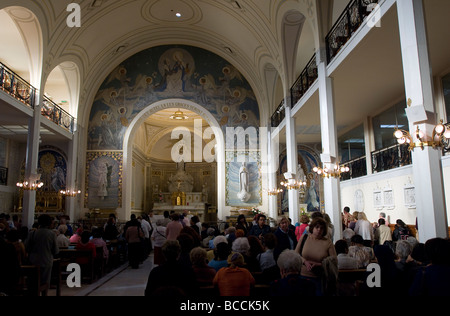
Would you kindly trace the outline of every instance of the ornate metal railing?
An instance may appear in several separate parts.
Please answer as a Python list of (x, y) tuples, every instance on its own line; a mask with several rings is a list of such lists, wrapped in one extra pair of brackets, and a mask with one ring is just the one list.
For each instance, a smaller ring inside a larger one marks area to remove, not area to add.
[(60, 107), (54, 102), (45, 96), (43, 98), (43, 105), (41, 109), (41, 115), (47, 118), (53, 122), (67, 130), (72, 133), (74, 132), (74, 127), (75, 119), (69, 114)]
[(278, 127), (284, 119), (285, 117), (285, 102), (283, 99), (280, 104), (274, 114), (272, 115), (271, 120), (271, 126), (274, 127)]
[(343, 181), (357, 178), (368, 175), (367, 174), (366, 156), (362, 156), (362, 157), (357, 158), (342, 164), (342, 166), (346, 167), (348, 166), (350, 170), (348, 172), (341, 174), (341, 180)]
[(364, 20), (371, 12), (374, 7), (380, 0), (351, 0), (326, 37), (327, 59), (329, 63), (346, 43), (360, 26)]
[(30, 107), (34, 109), (36, 96), (36, 89), (30, 84), (6, 66), (0, 62), (0, 89), (4, 91), (18, 100)]
[(294, 107), (295, 105), (308, 90), (317, 79), (318, 77), (318, 72), (316, 60), (316, 54), (310, 60), (296, 81), (291, 88), (291, 97), (292, 103), (291, 107)]
[(400, 167), (412, 164), (411, 153), (408, 149), (408, 146), (398, 144), (393, 146), (376, 151), (372, 152), (372, 169), (373, 173), (375, 173)]

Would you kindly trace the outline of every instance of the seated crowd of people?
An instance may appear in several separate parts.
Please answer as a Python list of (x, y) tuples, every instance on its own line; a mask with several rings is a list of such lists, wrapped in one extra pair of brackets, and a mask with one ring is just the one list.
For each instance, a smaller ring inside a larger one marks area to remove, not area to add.
[[(132, 268), (137, 269), (153, 250), (154, 268), (150, 271), (145, 292), (146, 296), (171, 295), (190, 296), (205, 293), (223, 296), (245, 296), (256, 295), (287, 296), (291, 295), (320, 296), (395, 294), (410, 295), (450, 295), (450, 243), (449, 239), (435, 238), (420, 244), (400, 219), (393, 232), (382, 216), (375, 225), (366, 220), (364, 213), (350, 215), (346, 207), (342, 216), (343, 238), (334, 242), (333, 237), (335, 228), (326, 213), (316, 212), (301, 215), (299, 223), (293, 225), (288, 217), (281, 217), (275, 227), (268, 226), (265, 214), (258, 214), (250, 223), (242, 214), (234, 225), (227, 225), (223, 231), (216, 225), (202, 224), (197, 216), (164, 212), (164, 218), (152, 221), (147, 215), (137, 217), (133, 214), (127, 224), (119, 225), (111, 215), (103, 227), (92, 227), (88, 230), (81, 226), (74, 228), (63, 218), (56, 220), (42, 214), (33, 228), (20, 227), (20, 223), (7, 220), (6, 216), (0, 216), (0, 272), (0, 293), (14, 296), (14, 289), (20, 275), (20, 265), (33, 264), (41, 267), (41, 282), (49, 284), (53, 258), (57, 258), (60, 250), (69, 247), (92, 251), (95, 257), (100, 246), (105, 263), (111, 260), (111, 243), (121, 248)], [(366, 270), (374, 262), (381, 270), (378, 286), (372, 287), (366, 281), (372, 270)], [(359, 280), (340, 280), (342, 271), (363, 273)]]
[[(450, 240), (435, 237), (424, 244), (417, 241), (400, 219), (393, 232), (382, 217), (376, 225), (365, 226), (358, 220), (366, 220), (364, 214), (343, 220), (343, 239), (333, 242), (333, 226), (325, 213), (315, 212), (300, 217), (300, 223), (292, 225), (289, 218), (282, 217), (275, 228), (267, 225), (265, 215), (259, 214), (252, 223), (247, 222), (243, 215), (239, 216), (237, 223), (221, 232), (216, 228), (196, 222), (184, 223), (176, 213), (168, 224), (157, 222), (155, 242), (155, 266), (149, 275), (145, 295), (195, 295), (205, 289), (215, 291), (210, 293), (223, 296), (247, 296), (260, 293), (276, 296), (298, 295), (313, 296), (359, 295), (363, 296), (396, 294), (407, 295), (449, 295), (450, 267)], [(372, 271), (365, 269), (375, 262), (381, 271), (378, 286), (372, 287), (366, 281)], [(340, 273), (345, 271), (359, 273), (362, 277), (355, 281), (341, 280)], [(256, 292), (257, 285), (265, 287), (266, 292)], [(368, 229), (368, 239), (364, 229)]]

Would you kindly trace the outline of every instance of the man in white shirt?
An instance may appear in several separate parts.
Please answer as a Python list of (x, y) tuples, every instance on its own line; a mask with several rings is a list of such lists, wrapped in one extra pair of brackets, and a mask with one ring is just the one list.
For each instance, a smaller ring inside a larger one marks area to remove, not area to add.
[(151, 240), (150, 240), (152, 228), (150, 224), (145, 218), (146, 216), (142, 217), (140, 217), (141, 226), (144, 233), (145, 242), (144, 243), (144, 249), (145, 255), (144, 253), (144, 258), (148, 257), (152, 248), (151, 245)]
[(375, 232), (375, 240), (378, 240), (379, 245), (383, 245), (386, 241), (392, 241), (392, 233), (390, 227), (385, 225), (385, 221), (383, 218), (379, 218), (378, 222), (379, 226), (377, 228)]

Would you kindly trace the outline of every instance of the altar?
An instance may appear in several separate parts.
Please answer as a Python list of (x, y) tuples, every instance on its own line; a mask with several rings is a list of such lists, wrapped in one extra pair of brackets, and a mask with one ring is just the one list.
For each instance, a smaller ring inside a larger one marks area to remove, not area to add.
[(169, 192), (159, 192), (154, 189), (153, 198), (154, 201), (153, 206), (153, 211), (154, 215), (162, 215), (166, 211), (174, 211), (177, 213), (181, 213), (186, 210), (189, 211), (189, 215), (197, 215), (202, 221), (207, 210), (207, 194), (205, 186), (203, 192), (192, 192), (193, 188), (193, 181), (192, 176), (187, 173), (184, 169), (184, 163), (179, 163), (176, 174), (170, 177), (168, 181), (168, 186)]

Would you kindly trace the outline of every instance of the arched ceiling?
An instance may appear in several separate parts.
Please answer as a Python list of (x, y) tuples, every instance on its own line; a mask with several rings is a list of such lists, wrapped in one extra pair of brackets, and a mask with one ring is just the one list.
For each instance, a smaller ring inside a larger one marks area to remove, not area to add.
[[(134, 54), (147, 48), (160, 45), (177, 44), (196, 46), (210, 51), (226, 59), (237, 68), (247, 79), (257, 95), (264, 121), (267, 121), (272, 113), (264, 113), (264, 108), (271, 109), (273, 96), (267, 93), (266, 79), (264, 78), (266, 64), (272, 64), (282, 81), (286, 81), (284, 47), (286, 41), (281, 27), (285, 14), (296, 10), (307, 17), (312, 17), (310, 1), (300, 0), (286, 1), (270, 0), (103, 0), (72, 1), (81, 5), (81, 27), (70, 28), (67, 24), (67, 19), (71, 13), (67, 11), (67, 5), (71, 2), (56, 0), (43, 0), (33, 3), (33, 11), (37, 6), (40, 11), (37, 15), (45, 38), (49, 42), (44, 44), (44, 78), (46, 79), (54, 69), (62, 63), (69, 61), (77, 64), (80, 74), (80, 109), (77, 116), (81, 121), (88, 117), (89, 107), (101, 83), (107, 75), (121, 62)], [(13, 6), (30, 7), (29, 0), (5, 0), (6, 6), (10, 1)], [(57, 76), (50, 76), (57, 86)], [(309, 56), (314, 48), (307, 49)], [(60, 82), (64, 79), (59, 75)]]

